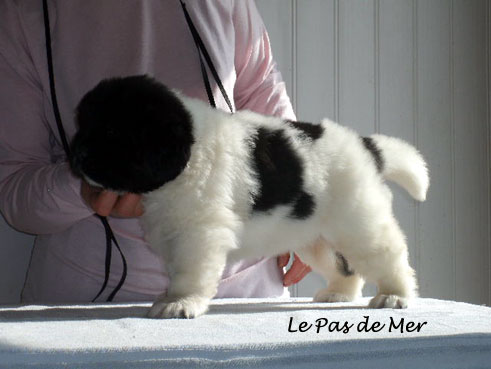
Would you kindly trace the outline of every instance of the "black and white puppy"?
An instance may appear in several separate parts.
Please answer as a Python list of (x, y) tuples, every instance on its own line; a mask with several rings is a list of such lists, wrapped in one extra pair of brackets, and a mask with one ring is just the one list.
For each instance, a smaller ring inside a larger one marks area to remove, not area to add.
[(78, 130), (72, 142), (72, 169), (90, 183), (119, 192), (142, 193), (145, 212), (141, 220), (148, 242), (165, 260), (171, 281), (168, 291), (156, 299), (148, 316), (161, 318), (192, 317), (205, 313), (214, 295), (227, 260), (276, 255), (289, 251), (296, 251), (304, 261), (329, 281), (328, 287), (318, 292), (314, 300), (329, 302), (350, 301), (359, 296), (365, 279), (378, 285), (378, 293), (370, 302), (371, 307), (405, 308), (409, 299), (418, 293), (413, 269), (409, 266), (406, 239), (392, 213), (392, 195), (384, 180), (391, 180), (402, 186), (417, 200), (424, 202), (429, 183), (426, 163), (414, 147), (398, 139), (380, 135), (363, 138), (353, 131), (326, 119), (319, 124), (293, 122), (245, 111), (233, 115), (210, 108), (205, 102), (185, 97), (144, 75), (104, 80), (84, 96), (77, 109)]

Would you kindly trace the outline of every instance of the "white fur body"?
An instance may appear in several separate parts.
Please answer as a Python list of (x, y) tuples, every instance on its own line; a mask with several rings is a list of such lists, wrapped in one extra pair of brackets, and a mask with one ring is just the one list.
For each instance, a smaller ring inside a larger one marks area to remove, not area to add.
[[(371, 302), (372, 307), (406, 307), (406, 300), (418, 294), (413, 270), (409, 265), (405, 238), (392, 213), (392, 195), (383, 178), (389, 179), (401, 185), (417, 200), (424, 201), (429, 182), (425, 161), (412, 146), (400, 140), (380, 135), (372, 136), (385, 161), (384, 170), (379, 174), (371, 153), (366, 149), (356, 132), (325, 119), (320, 123), (324, 129), (321, 137), (314, 141), (278, 118), (272, 118), (249, 112), (241, 112), (231, 115), (211, 109), (202, 102), (179, 96), (192, 117), (195, 141), (187, 167), (177, 178), (143, 197), (145, 210), (142, 221), (146, 236), (151, 246), (161, 254), (167, 264), (171, 282), (169, 290), (156, 301), (149, 314), (153, 317), (192, 317), (204, 313), (216, 291), (226, 260), (263, 256), (271, 256), (290, 251), (296, 251), (304, 261), (330, 281), (328, 288), (319, 292), (315, 299), (319, 301), (350, 301), (360, 295), (364, 279), (378, 284), (378, 294)], [(289, 205), (280, 205), (267, 212), (252, 212), (253, 200), (260, 190), (260, 184), (253, 168), (250, 144), (259, 127), (284, 130), (291, 144), (303, 163), (303, 187), (316, 200), (314, 213), (303, 220), (289, 216), (293, 208)], [(357, 273), (348, 277), (339, 272), (336, 263), (336, 253), (342, 254)]]

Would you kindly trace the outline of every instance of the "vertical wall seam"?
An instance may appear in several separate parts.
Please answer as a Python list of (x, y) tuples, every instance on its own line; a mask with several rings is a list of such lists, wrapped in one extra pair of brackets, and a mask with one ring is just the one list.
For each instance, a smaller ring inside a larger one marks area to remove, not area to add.
[(456, 155), (455, 150), (456, 146), (455, 125), (455, 85), (454, 74), (455, 70), (454, 61), (454, 0), (450, 2), (449, 16), (450, 38), (449, 52), (450, 80), (450, 119), (451, 139), (450, 143), (451, 157), (451, 185), (452, 211), (451, 218), (453, 226), (452, 227), (453, 267), (454, 300), (457, 296), (457, 233), (456, 227), (457, 223), (457, 208), (455, 188), (456, 184)]
[(482, 123), (481, 131), (484, 137), (484, 141), (480, 149), (479, 147), (484, 175), (480, 177), (480, 187), (483, 191), (482, 195), (486, 201), (480, 203), (481, 207), (479, 213), (484, 220), (484, 222), (480, 227), (481, 250), (484, 257), (480, 259), (480, 279), (481, 283), (480, 290), (480, 302), (491, 306), (491, 189), (490, 174), (491, 168), (490, 145), (491, 135), (490, 130), (491, 126), (490, 107), (490, 74), (491, 70), (490, 57), (490, 41), (491, 29), (489, 24), (490, 18), (490, 5), (488, 0), (483, 0), (484, 8), (479, 9), (484, 11), (484, 23), (480, 29), (484, 33), (484, 60), (480, 60), (484, 63), (485, 87), (485, 113), (486, 117)]
[(478, 25), (477, 30), (483, 32), (484, 52), (480, 61), (484, 67), (484, 79), (485, 87), (484, 98), (486, 99), (485, 106), (485, 119), (480, 120), (481, 125), (479, 127), (483, 140), (479, 147), (479, 154), (480, 164), (484, 172), (479, 178), (479, 190), (482, 194), (484, 201), (479, 202), (479, 214), (481, 221), (479, 225), (479, 239), (480, 243), (479, 254), (484, 255), (479, 260), (479, 277), (481, 283), (479, 290), (479, 303), (490, 304), (490, 298), (489, 293), (491, 280), (490, 267), (491, 263), (489, 254), (491, 245), (489, 236), (490, 232), (490, 188), (490, 184), (489, 180), (490, 176), (489, 147), (489, 124), (490, 120), (489, 113), (489, 26), (489, 1), (485, 0), (481, 0), (482, 8), (476, 5), (475, 9), (481, 14), (483, 14), (483, 23)]
[(339, 59), (340, 55), (339, 50), (339, 0), (334, 0), (334, 20), (333, 24), (334, 30), (333, 34), (334, 36), (334, 87), (334, 120), (339, 123), (340, 117), (339, 118), (340, 111), (340, 76)]
[[(292, 54), (292, 94), (293, 106), (295, 114), (297, 113), (298, 103), (297, 97), (298, 87), (298, 70), (297, 65), (298, 61), (297, 52), (297, 31), (298, 33), (297, 24), (298, 24), (297, 20), (297, 0), (291, 0), (290, 4), (292, 21), (291, 39), (292, 45), (291, 44)], [(295, 298), (299, 296), (298, 284), (294, 284), (292, 288), (292, 293)]]
[[(413, 141), (418, 149), (420, 147), (419, 132), (418, 128), (419, 124), (419, 73), (418, 69), (419, 65), (418, 40), (418, 0), (413, 0), (412, 3), (412, 74), (413, 82), (412, 80), (413, 125)], [(419, 278), (421, 269), (421, 244), (422, 236), (421, 238), (420, 213), (420, 204), (416, 202), (414, 216), (415, 248), (416, 271), (418, 278), (418, 282), (420, 282)]]
[(374, 3), (374, 70), (374, 95), (375, 93), (374, 100), (374, 126), (375, 132), (380, 133), (380, 29), (380, 0), (375, 0)]
[(488, 8), (487, 17), (487, 22), (488, 27), (487, 32), (488, 42), (487, 44), (488, 48), (487, 52), (488, 62), (488, 89), (487, 87), (488, 95), (488, 123), (487, 127), (488, 133), (487, 147), (488, 155), (488, 176), (487, 180), (488, 188), (488, 247), (489, 262), (488, 269), (489, 273), (488, 280), (489, 285), (488, 298), (488, 302), (491, 307), (491, 173), (491, 108), (490, 103), (491, 105), (491, 5), (489, 1), (486, 2)]
[(488, 285), (487, 292), (487, 304), (491, 307), (491, 175), (490, 177), (491, 169), (491, 109), (490, 105), (491, 101), (491, 6), (489, 1), (485, 1), (486, 9), (485, 30), (486, 34), (485, 38), (486, 42), (486, 84), (487, 100), (486, 104), (487, 108), (487, 114), (486, 135), (487, 139), (486, 146), (486, 157), (488, 170), (487, 171), (485, 180), (485, 184), (487, 184), (487, 197), (488, 205), (486, 210), (487, 214), (487, 241), (485, 246), (488, 258), (487, 263), (488, 277), (487, 281)]
[(488, 16), (488, 5), (489, 1), (483, 1), (484, 7), (484, 23), (482, 29), (484, 33), (484, 60), (481, 61), (484, 63), (485, 85), (485, 97), (486, 101), (485, 110), (486, 118), (482, 125), (482, 130), (485, 140), (481, 149), (481, 155), (482, 165), (485, 173), (480, 179), (480, 188), (485, 189), (483, 195), (486, 201), (479, 203), (482, 207), (479, 212), (482, 217), (486, 221), (480, 229), (480, 238), (482, 242), (481, 247), (482, 255), (486, 256), (480, 259), (480, 274), (485, 282), (481, 283), (480, 294), (480, 301), (489, 304), (489, 297), (488, 292), (491, 279), (489, 275), (488, 253), (490, 248), (488, 234), (489, 236), (489, 222), (490, 224), (489, 211), (490, 206), (489, 201), (489, 140), (489, 63)]
[(292, 91), (293, 97), (292, 95), (294, 111), (296, 112), (298, 107), (298, 80), (297, 65), (298, 61), (297, 54), (297, 0), (292, 0), (290, 4), (291, 4), (292, 26), (292, 35), (291, 33), (292, 41), (292, 81), (293, 85), (292, 87)]

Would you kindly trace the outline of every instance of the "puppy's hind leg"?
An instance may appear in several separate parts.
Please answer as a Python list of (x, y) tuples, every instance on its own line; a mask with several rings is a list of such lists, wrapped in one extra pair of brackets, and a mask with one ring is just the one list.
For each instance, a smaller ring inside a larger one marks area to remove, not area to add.
[(314, 297), (314, 301), (321, 302), (347, 302), (352, 301), (361, 296), (361, 291), (365, 281), (352, 269), (343, 255), (333, 249), (323, 238), (319, 238), (315, 243), (302, 249), (298, 252), (301, 259), (310, 266), (315, 271), (323, 276), (328, 282), (328, 287), (318, 291)]
[(382, 228), (379, 239), (380, 252), (371, 255), (366, 261), (373, 266), (367, 272), (367, 279), (373, 280), (377, 284), (378, 290), (378, 294), (369, 302), (369, 307), (376, 308), (406, 308), (409, 299), (417, 296), (417, 284), (414, 270), (409, 266), (407, 247), (405, 238), (395, 219), (392, 223)]
[(347, 255), (350, 259), (354, 268), (369, 281), (377, 284), (378, 290), (378, 294), (369, 302), (369, 307), (376, 308), (406, 308), (409, 300), (417, 295), (417, 285), (413, 269), (409, 266), (407, 249), (405, 238), (396, 221), (393, 219), (381, 225), (377, 229), (370, 237), (367, 233), (364, 239), (350, 243), (350, 254)]
[(235, 233), (227, 228), (211, 227), (200, 230), (196, 230), (180, 237), (171, 248), (166, 258), (166, 263), (170, 279), (170, 285), (168, 291), (157, 298), (147, 315), (152, 318), (194, 318), (207, 312), (210, 301), (216, 294), (219, 282), (225, 267), (228, 251), (236, 245)]

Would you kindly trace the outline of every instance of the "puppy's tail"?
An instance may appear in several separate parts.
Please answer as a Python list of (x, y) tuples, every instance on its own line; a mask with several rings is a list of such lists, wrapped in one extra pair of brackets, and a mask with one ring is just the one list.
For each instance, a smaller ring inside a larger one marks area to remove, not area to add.
[(425, 201), (430, 180), (426, 162), (416, 148), (404, 141), (399, 139), (378, 134), (376, 134), (369, 137), (375, 142), (376, 149), (380, 152), (382, 162), (380, 166), (382, 176), (386, 179), (395, 182), (408, 191), (413, 198), (419, 201)]

